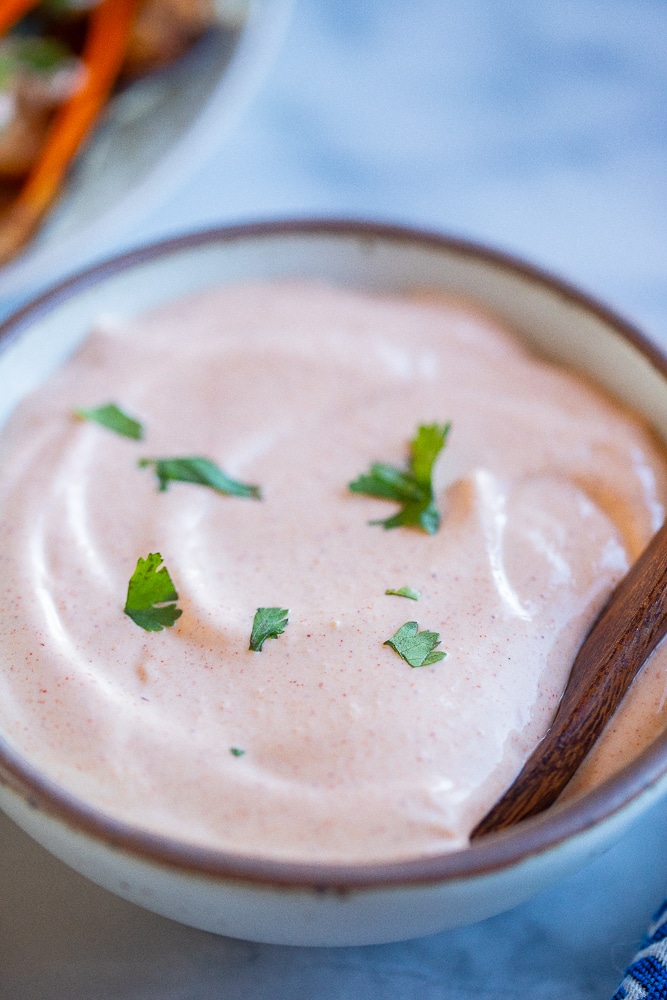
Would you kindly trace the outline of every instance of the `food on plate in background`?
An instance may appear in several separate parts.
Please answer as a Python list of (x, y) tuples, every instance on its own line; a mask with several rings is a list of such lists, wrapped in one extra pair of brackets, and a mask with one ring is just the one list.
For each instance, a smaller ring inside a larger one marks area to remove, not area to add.
[(134, 78), (158, 70), (182, 56), (205, 33), (219, 26), (234, 31), (243, 20), (246, 5), (238, 0), (46, 0), (6, 0), (0, 12), (0, 234), (0, 265), (11, 259), (32, 236), (59, 193), (72, 162), (116, 88), (128, 85)]
[(207, 30), (215, 26), (217, 19), (215, 0), (143, 0), (138, 6), (137, 13), (128, 43), (122, 72), (131, 75), (156, 69), (179, 57)]

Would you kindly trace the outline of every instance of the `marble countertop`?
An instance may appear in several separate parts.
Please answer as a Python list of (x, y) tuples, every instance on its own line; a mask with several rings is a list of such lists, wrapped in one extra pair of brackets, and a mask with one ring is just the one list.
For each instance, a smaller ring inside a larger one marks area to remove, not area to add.
[[(214, 224), (293, 216), (350, 216), (406, 223), (477, 240), (526, 258), (578, 285), (617, 309), (667, 350), (667, 6), (660, 0), (477, 0), (469, 4), (388, 0), (297, 0), (283, 43), (255, 96), (233, 129), (225, 128), (187, 180), (147, 213), (122, 219), (110, 237), (91, 240), (87, 260), (158, 238)], [(423, 1000), (530, 996), (532, 1000), (610, 998), (652, 912), (667, 892), (666, 803), (662, 803), (605, 856), (565, 883), (511, 912), (470, 927), (403, 944), (341, 949), (294, 949), (232, 941), (182, 927), (118, 900), (65, 868), (0, 818), (0, 1000), (108, 1000), (314, 999)], [(0, 312), (67, 272), (68, 261), (58, 261), (24, 288), (5, 295), (0, 274)]]
[(344, 948), (295, 948), (238, 941), (187, 928), (126, 903), (69, 870), (28, 839), (9, 820), (0, 818), (0, 996), (5, 1000), (312, 1000), (523, 1000), (609, 1000), (647, 924), (648, 913), (660, 904), (667, 882), (667, 857), (664, 850), (667, 803), (660, 805), (616, 847), (579, 874), (513, 911), (471, 926), (404, 943)]

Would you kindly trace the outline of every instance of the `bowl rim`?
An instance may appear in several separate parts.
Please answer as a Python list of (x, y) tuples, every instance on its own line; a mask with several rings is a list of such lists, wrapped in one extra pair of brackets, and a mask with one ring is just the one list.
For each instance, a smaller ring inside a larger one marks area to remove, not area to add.
[[(23, 799), (28, 806), (113, 849), (120, 850), (142, 860), (198, 876), (278, 887), (304, 887), (324, 892), (456, 882), (495, 873), (556, 849), (565, 841), (584, 834), (623, 811), (667, 776), (667, 731), (623, 768), (594, 789), (507, 830), (487, 835), (458, 851), (397, 861), (363, 863), (300, 862), (240, 855), (186, 842), (138, 828), (114, 818), (64, 790), (45, 776), (0, 736), (0, 784)], [(412, 244), (475, 259), (533, 282), (599, 319), (632, 344), (666, 380), (667, 358), (642, 332), (601, 302), (566, 281), (507, 252), (444, 233), (392, 223), (356, 219), (296, 218), (209, 228), (146, 244), (76, 272), (35, 296), (0, 323), (0, 351), (11, 344), (28, 326), (62, 303), (119, 274), (162, 258), (212, 245), (278, 237), (367, 239), (398, 244)]]

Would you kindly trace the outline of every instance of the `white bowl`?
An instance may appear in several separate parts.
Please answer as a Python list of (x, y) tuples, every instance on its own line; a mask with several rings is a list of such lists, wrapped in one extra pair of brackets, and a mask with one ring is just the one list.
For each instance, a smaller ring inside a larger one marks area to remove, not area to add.
[[(0, 806), (29, 834), (69, 865), (117, 894), (166, 916), (213, 932), (266, 942), (317, 945), (365, 944), (408, 938), (477, 920), (514, 906), (575, 870), (610, 846), (667, 788), (667, 736), (659, 739), (629, 766), (594, 791), (505, 832), (478, 840), (470, 849), (427, 859), (360, 866), (278, 863), (200, 849), (131, 828), (63, 792), (3, 742), (0, 733)], [(477, 301), (509, 324), (538, 352), (579, 371), (646, 416), (659, 435), (667, 435), (667, 362), (640, 334), (603, 307), (548, 275), (493, 251), (438, 236), (385, 226), (314, 221), (239, 227), (188, 236), (133, 252), (80, 274), (39, 297), (0, 327), (0, 421), (4, 419), (21, 397), (47, 377), (85, 335), (93, 319), (106, 311), (130, 315), (207, 285), (247, 278), (314, 277), (368, 290), (398, 292), (420, 286), (456, 293)]]

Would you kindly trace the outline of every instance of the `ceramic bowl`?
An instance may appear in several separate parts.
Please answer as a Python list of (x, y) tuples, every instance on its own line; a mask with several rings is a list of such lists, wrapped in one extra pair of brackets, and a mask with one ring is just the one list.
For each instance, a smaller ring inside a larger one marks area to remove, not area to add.
[[(316, 945), (366, 944), (419, 936), (480, 919), (516, 905), (579, 868), (606, 849), (667, 790), (667, 736), (658, 740), (630, 765), (590, 793), (456, 853), (398, 863), (339, 865), (282, 863), (201, 849), (134, 829), (66, 794), (2, 741), (0, 733), (0, 806), (29, 834), (70, 866), (118, 895), (174, 919), (212, 932), (265, 942)], [(460, 241), (387, 226), (314, 221), (233, 228), (188, 236), (133, 252), (82, 273), (41, 296), (5, 323), (0, 331), (0, 421), (74, 349), (98, 314), (110, 311), (130, 315), (211, 284), (249, 278), (314, 278), (379, 292), (431, 288), (466, 296), (501, 317), (537, 352), (581, 372), (645, 416), (659, 434), (667, 435), (667, 364), (654, 347), (624, 321), (573, 288), (507, 256)]]

